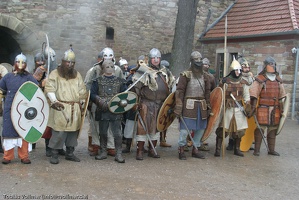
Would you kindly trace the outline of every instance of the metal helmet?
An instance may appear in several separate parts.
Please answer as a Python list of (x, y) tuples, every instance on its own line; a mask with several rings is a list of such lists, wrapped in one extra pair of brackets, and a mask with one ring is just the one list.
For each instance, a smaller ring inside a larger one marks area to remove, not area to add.
[(192, 60), (196, 62), (200, 62), (202, 60), (202, 56), (200, 52), (196, 51), (194, 51), (191, 53), (191, 57), (190, 60)]
[(25, 55), (21, 53), (22, 54), (17, 55), (15, 58), (15, 62), (19, 61), (20, 63), (20, 61), (26, 63), (27, 61), (27, 59)]
[(128, 64), (127, 60), (126, 60), (122, 58), (120, 58), (119, 63), (120, 66), (127, 64)]
[(244, 65), (247, 67), (249, 67), (249, 63), (248, 62), (245, 58), (242, 57), (238, 59), (238, 63), (239, 62), (241, 66)]
[(156, 59), (154, 60), (157, 61), (159, 57), (161, 60), (161, 52), (156, 48), (152, 48), (149, 53), (149, 58), (150, 64), (152, 64), (151, 61), (152, 58)]
[(104, 60), (101, 66), (103, 74), (104, 73), (105, 75), (105, 73), (107, 74), (111, 74), (115, 73), (114, 62), (112, 60), (108, 59), (106, 60)]
[(234, 56), (233, 59), (233, 60), (230, 66), (230, 69), (231, 71), (236, 70), (241, 70), (241, 65), (235, 58)]
[(264, 64), (264, 66), (266, 66), (270, 64), (270, 65), (273, 64), (276, 68), (276, 62), (274, 58), (270, 56), (269, 56), (265, 59)]
[(104, 56), (104, 52), (102, 50), (98, 55), (99, 60), (100, 59), (103, 59)]
[(75, 60), (75, 54), (72, 48), (72, 45), (69, 50), (68, 48), (68, 50), (64, 52), (64, 56), (62, 60), (65, 61), (73, 62), (74, 64)]
[(202, 61), (204, 65), (209, 65), (210, 67), (210, 63), (209, 59), (205, 58), (202, 60)]
[(170, 65), (168, 61), (164, 60), (162, 60), (161, 63), (161, 65), (166, 66), (164, 67), (169, 68), (169, 64)]
[(46, 47), (43, 52), (45, 59), (48, 59), (48, 54), (50, 57), (51, 61), (54, 61), (55, 59), (56, 54), (54, 50), (50, 47)]
[(149, 56), (150, 60), (152, 58), (161, 58), (161, 53), (157, 48), (153, 48), (150, 50)]
[(41, 53), (37, 53), (34, 58), (34, 62), (41, 62), (39, 61), (44, 62), (45, 62), (45, 56)]
[(104, 61), (105, 60), (109, 59), (112, 60), (114, 63), (115, 60), (114, 53), (112, 49), (107, 47), (102, 50), (103, 54)]

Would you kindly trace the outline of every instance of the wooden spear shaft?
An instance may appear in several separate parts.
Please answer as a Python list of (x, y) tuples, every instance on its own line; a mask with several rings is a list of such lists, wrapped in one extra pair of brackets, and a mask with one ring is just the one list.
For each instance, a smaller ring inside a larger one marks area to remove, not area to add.
[[(226, 84), (223, 84), (223, 116), (223, 133), (222, 148), (222, 157), (226, 156), (225, 155), (225, 109), (226, 111), (225, 102)], [(223, 73), (223, 77), (225, 77), (227, 72), (226, 73), (227, 65), (227, 14), (225, 17), (225, 26), (224, 43), (224, 56)]]

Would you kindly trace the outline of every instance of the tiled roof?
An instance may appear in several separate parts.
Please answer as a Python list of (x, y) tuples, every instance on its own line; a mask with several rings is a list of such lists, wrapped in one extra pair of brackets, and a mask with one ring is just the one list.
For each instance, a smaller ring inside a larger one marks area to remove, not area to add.
[(260, 36), (272, 34), (272, 35), (285, 34), (289, 32), (299, 31), (298, 29), (299, 25), (299, 0), (239, 0), (234, 3), (224, 12), (222, 16), (217, 19), (207, 30), (206, 33), (203, 33), (200, 38), (204, 39), (223, 38), (225, 30), (225, 16), (227, 13), (227, 37), (231, 37), (231, 38)]

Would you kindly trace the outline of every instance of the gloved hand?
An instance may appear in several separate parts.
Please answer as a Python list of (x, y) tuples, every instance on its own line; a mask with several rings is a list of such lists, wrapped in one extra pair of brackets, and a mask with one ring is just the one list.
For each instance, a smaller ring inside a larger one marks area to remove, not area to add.
[(183, 116), (182, 115), (182, 105), (176, 105), (173, 111), (177, 117)]
[[(251, 113), (252, 109), (250, 103), (248, 103), (250, 102), (246, 103), (245, 107), (245, 111), (247, 115), (248, 118), (250, 113), (251, 115)], [(249, 116), (251, 117), (253, 115)]]
[(108, 111), (108, 106), (107, 102), (103, 99), (99, 99), (96, 103), (96, 104), (100, 109), (101, 110), (104, 112)]
[(41, 80), (43, 76), (46, 71), (46, 68), (42, 66), (39, 66), (35, 71), (33, 75), (34, 78), (38, 81), (40, 81)]
[(139, 110), (137, 111), (141, 110), (141, 105), (138, 103), (137, 103), (133, 106), (132, 111), (136, 111)]
[(61, 103), (57, 101), (58, 102), (55, 102), (51, 104), (51, 108), (52, 108), (59, 111), (64, 110), (64, 105)]
[(253, 117), (251, 116), (255, 115), (256, 111), (257, 99), (253, 97), (251, 99), (251, 110), (247, 115), (248, 118)]

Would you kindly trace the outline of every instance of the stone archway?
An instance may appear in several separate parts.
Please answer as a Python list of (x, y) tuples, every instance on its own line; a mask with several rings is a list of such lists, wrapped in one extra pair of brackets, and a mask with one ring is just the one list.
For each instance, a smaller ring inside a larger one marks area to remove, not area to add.
[(15, 17), (10, 15), (0, 14), (0, 39), (4, 42), (0, 42), (0, 50), (5, 50), (5, 52), (2, 51), (2, 56), (7, 56), (4, 58), (1, 60), (13, 64), (13, 60), (17, 54), (21, 53), (21, 52), (27, 56), (27, 66), (32, 66), (33, 62), (34, 53), (42, 47), (38, 39), (37, 35), (35, 35), (33, 31), (21, 21)]

